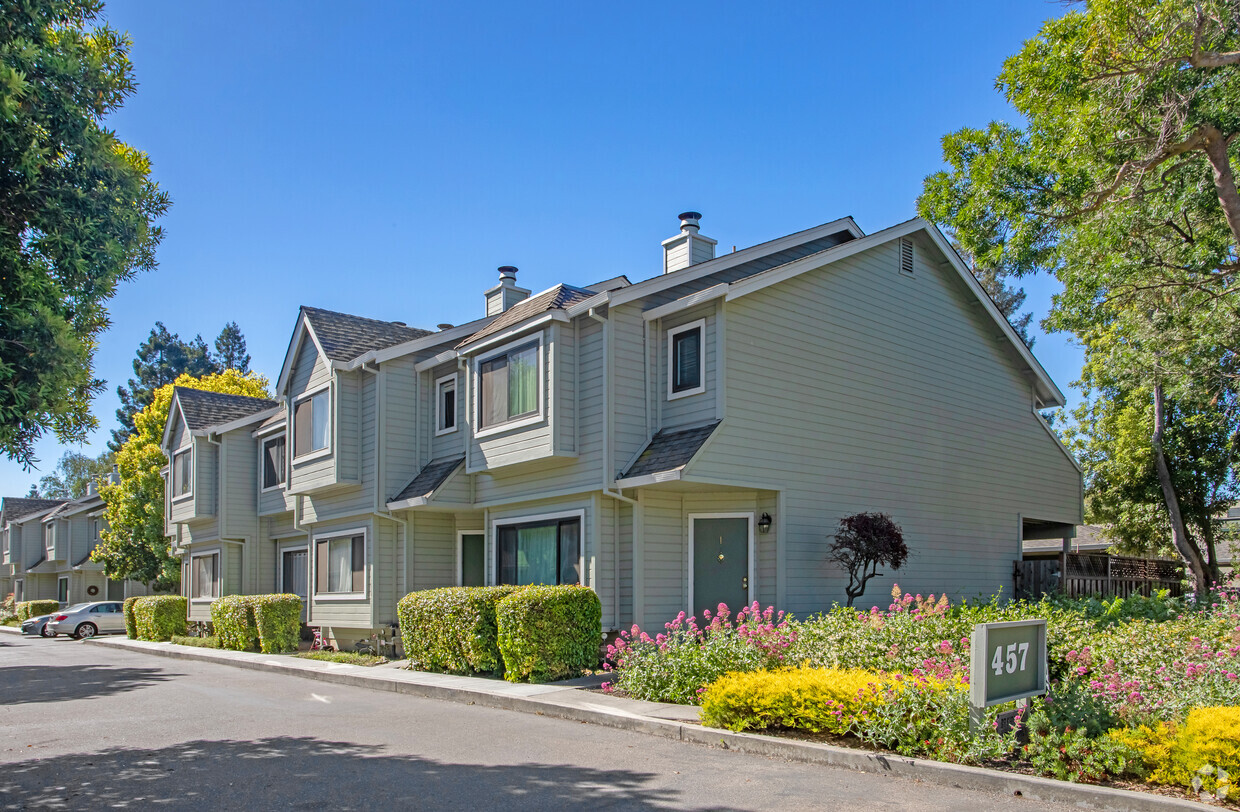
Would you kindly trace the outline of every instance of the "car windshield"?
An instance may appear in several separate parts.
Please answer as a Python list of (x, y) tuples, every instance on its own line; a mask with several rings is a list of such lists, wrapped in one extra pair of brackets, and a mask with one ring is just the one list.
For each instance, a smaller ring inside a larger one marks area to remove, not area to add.
[(85, 608), (92, 604), (86, 603), (78, 603), (70, 606), (60, 611), (63, 613), (75, 612)]

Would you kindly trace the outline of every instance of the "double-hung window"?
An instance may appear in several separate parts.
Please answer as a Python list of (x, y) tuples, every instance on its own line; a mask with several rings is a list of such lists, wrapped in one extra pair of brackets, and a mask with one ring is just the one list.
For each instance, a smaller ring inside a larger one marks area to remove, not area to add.
[(572, 517), (500, 526), (496, 527), (497, 547), (497, 583), (519, 585), (543, 584), (556, 585), (581, 583), (581, 517)]
[(704, 353), (705, 319), (667, 330), (668, 348), (668, 400), (700, 393), (705, 390), (704, 375)]
[(297, 402), (294, 408), (294, 456), (299, 457), (328, 448), (330, 436), (330, 389), (325, 389)]
[(540, 367), (541, 343), (537, 340), (505, 348), (502, 352), (482, 358), (478, 365), (479, 395), (479, 426), (483, 429), (517, 421), (523, 418), (537, 419), (540, 411), (539, 371)]
[(192, 485), (192, 447), (174, 454), (172, 468), (172, 495), (174, 499), (191, 493)]
[(286, 435), (280, 435), (276, 437), (264, 440), (262, 447), (262, 490), (277, 488), (284, 484), (286, 475)]
[(191, 590), (190, 595), (192, 600), (209, 600), (219, 597), (219, 578), (220, 570), (219, 561), (220, 557), (219, 552), (201, 555), (193, 556), (191, 563)]
[(365, 536), (361, 534), (350, 534), (331, 538), (317, 539), (315, 547), (316, 593), (336, 594), (365, 593)]
[(457, 407), (457, 376), (453, 374), (437, 379), (436, 384), (436, 435), (445, 434), (456, 431)]

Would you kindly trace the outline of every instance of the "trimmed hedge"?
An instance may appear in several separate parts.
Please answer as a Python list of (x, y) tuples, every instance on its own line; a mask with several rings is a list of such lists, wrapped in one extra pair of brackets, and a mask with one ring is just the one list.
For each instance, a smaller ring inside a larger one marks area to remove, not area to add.
[(211, 603), (212, 621), (221, 648), (243, 651), (261, 651), (265, 653), (279, 653), (297, 649), (300, 638), (301, 597), (291, 594), (267, 594), (263, 595), (233, 595), (220, 598)]
[(197, 647), (217, 649), (221, 648), (218, 637), (212, 636), (203, 637), (183, 636), (173, 636), (170, 641), (173, 644)]
[(56, 612), (60, 607), (59, 601), (54, 600), (33, 600), (20, 602), (16, 604), (16, 613), (19, 620), (24, 621), (31, 618)]
[(188, 599), (182, 596), (170, 595), (157, 595), (138, 598), (132, 606), (136, 629), (137, 639), (152, 641), (168, 641), (173, 636), (184, 636), (186, 632)]
[(134, 604), (139, 600), (138, 596), (126, 598), (123, 603), (123, 611), (125, 623), (126, 633), (129, 639), (137, 639), (137, 628), (134, 613)]
[(523, 588), (501, 600), (497, 607), (498, 646), (503, 658), (506, 680), (541, 682), (574, 677), (598, 665), (601, 640), (601, 604), (596, 593), (587, 586), (532, 586)]
[(489, 587), (454, 587), (420, 591), (407, 594), (398, 604), (398, 616), (405, 656), (419, 668), (457, 673), (494, 673), (502, 670), (503, 664), (498, 644), (496, 609), (499, 602), (522, 588), (514, 586), (493, 586)]

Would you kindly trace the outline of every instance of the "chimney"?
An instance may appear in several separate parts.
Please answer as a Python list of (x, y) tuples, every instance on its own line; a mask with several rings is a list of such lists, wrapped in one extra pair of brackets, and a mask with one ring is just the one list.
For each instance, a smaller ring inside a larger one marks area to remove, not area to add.
[(670, 273), (714, 258), (717, 241), (699, 234), (699, 222), (702, 215), (697, 212), (690, 211), (679, 214), (681, 233), (663, 241), (664, 257), (664, 273)]
[(518, 269), (513, 266), (502, 266), (498, 268), (499, 274), (499, 284), (493, 287), (485, 292), (486, 304), (486, 317), (495, 316), (507, 310), (530, 295), (530, 290), (522, 288), (516, 286), (516, 276)]

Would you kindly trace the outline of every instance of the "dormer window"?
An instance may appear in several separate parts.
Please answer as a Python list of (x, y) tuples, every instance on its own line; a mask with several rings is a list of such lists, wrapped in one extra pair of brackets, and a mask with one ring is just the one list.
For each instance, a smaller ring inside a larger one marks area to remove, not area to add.
[(262, 490), (266, 490), (278, 488), (284, 484), (286, 475), (286, 438), (284, 434), (264, 440), (262, 447)]
[(694, 322), (670, 329), (667, 333), (668, 347), (668, 396), (669, 400), (705, 392), (703, 355), (705, 320), (701, 319)]
[(455, 373), (438, 379), (436, 383), (436, 435), (451, 433), (456, 430), (457, 410), (457, 377)]
[(54, 545), (54, 525), (50, 523), (44, 526), (44, 531), (45, 545), (48, 550), (52, 549)]
[(535, 422), (541, 419), (541, 338), (509, 344), (499, 351), (483, 357), (477, 362), (478, 400), (479, 427), (484, 430), (489, 428), (504, 429)]
[(192, 449), (188, 448), (174, 454), (172, 466), (172, 499), (190, 495), (192, 488)]
[(329, 445), (330, 401), (330, 389), (325, 389), (310, 395), (305, 395), (294, 405), (294, 457), (300, 457), (327, 449)]

